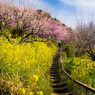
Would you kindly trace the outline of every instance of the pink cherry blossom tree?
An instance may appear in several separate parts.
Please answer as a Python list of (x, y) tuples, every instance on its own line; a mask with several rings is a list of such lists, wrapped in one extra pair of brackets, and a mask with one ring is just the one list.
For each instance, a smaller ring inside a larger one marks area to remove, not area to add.
[[(18, 36), (21, 36), (22, 38), (20, 41), (20, 43), (26, 39), (31, 35), (35, 35), (41, 37), (41, 38), (54, 39), (56, 40), (68, 42), (70, 38), (70, 36), (72, 33), (72, 31), (65, 25), (64, 27), (63, 24), (58, 20), (56, 20), (50, 16), (51, 15), (46, 12), (41, 10), (39, 14), (39, 12), (40, 11), (36, 10), (32, 7), (26, 7), (19, 5), (21, 6), (13, 5), (11, 6), (7, 3), (0, 3), (0, 18), (1, 16), (0, 23), (0, 30), (2, 27), (5, 28), (9, 29), (9, 30), (13, 35), (18, 34)], [(3, 26), (2, 24), (3, 21)], [(27, 36), (22, 36), (25, 35)]]

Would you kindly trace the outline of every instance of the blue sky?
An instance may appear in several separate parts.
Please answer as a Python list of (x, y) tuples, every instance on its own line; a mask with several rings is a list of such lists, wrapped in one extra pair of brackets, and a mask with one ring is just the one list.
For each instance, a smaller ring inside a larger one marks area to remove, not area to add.
[(77, 25), (77, 21), (81, 22), (82, 21), (87, 22), (90, 20), (88, 19), (93, 19), (94, 22), (95, 18), (94, 16), (95, 8), (95, 0), (23, 0), (25, 1), (23, 2), (27, 1), (26, 2), (37, 9), (41, 9), (46, 11), (52, 15), (52, 17), (56, 18), (60, 20), (62, 21), (60, 22), (62, 22), (68, 26), (72, 28), (75, 28)]
[(55, 17), (60, 20), (68, 26), (72, 28), (75, 28), (77, 25), (77, 21), (80, 22), (82, 21), (86, 23), (91, 19), (95, 20), (94, 14), (95, 10), (94, 12), (95, 8), (95, 0), (34, 0), (39, 2), (38, 3), (36, 6), (37, 8), (45, 10), (50, 13), (53, 17)]

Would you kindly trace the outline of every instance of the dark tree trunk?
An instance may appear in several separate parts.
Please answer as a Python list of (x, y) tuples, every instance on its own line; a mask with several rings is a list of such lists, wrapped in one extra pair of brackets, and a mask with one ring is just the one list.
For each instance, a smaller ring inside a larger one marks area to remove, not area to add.
[(95, 61), (95, 54), (92, 54), (91, 57), (92, 60)]

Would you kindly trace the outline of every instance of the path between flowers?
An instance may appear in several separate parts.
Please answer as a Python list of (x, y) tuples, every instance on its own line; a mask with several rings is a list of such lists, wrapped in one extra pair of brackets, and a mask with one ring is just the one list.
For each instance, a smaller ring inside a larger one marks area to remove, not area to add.
[[(53, 80), (54, 80), (52, 84), (53, 90), (54, 93), (58, 95), (74, 95), (74, 92), (69, 90), (65, 81), (66, 79), (65, 78), (63, 79), (62, 80), (59, 74), (58, 67), (59, 69), (59, 65), (60, 51), (60, 47), (58, 51), (56, 54), (53, 59), (52, 65), (50, 69), (50, 77), (51, 75)], [(63, 80), (64, 80), (64, 81), (63, 82)]]

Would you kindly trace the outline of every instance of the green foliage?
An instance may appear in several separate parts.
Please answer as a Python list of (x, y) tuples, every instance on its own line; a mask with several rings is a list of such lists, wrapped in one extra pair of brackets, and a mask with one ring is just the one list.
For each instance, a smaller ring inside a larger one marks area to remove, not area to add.
[(67, 57), (70, 57), (68, 58), (73, 57), (75, 56), (75, 50), (73, 44), (73, 42), (68, 43), (70, 44), (66, 44), (65, 49), (65, 50)]

